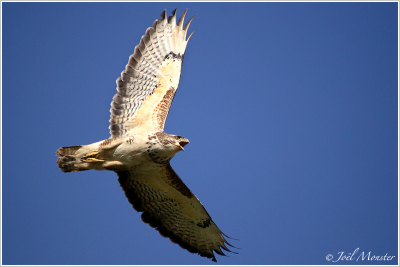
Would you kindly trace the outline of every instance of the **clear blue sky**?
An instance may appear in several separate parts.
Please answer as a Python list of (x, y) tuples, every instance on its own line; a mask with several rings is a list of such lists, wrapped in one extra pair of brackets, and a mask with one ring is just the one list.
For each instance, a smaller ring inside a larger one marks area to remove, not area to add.
[[(166, 132), (185, 136), (192, 142), (171, 161), (172, 166), (186, 184), (199, 198), (221, 230), (238, 241), (232, 240), (232, 244), (241, 248), (238, 255), (217, 256), (218, 264), (398, 264), (398, 116), (398, 26), (398, 3), (390, 3), (3, 3), (2, 11), (2, 264), (213, 264), (210, 260), (188, 253), (142, 222), (126, 199), (114, 173), (92, 171), (64, 174), (57, 168), (55, 152), (60, 146), (81, 145), (107, 139), (110, 102), (116, 90), (116, 81), (141, 37), (165, 8), (169, 14), (177, 6), (179, 15), (188, 7), (188, 18), (198, 14), (189, 28), (197, 31), (192, 37), (186, 51), (180, 85), (166, 123)], [(336, 261), (339, 252), (352, 253), (356, 248), (372, 255), (395, 256), (392, 261), (353, 261), (327, 262), (326, 256), (331, 253)]]

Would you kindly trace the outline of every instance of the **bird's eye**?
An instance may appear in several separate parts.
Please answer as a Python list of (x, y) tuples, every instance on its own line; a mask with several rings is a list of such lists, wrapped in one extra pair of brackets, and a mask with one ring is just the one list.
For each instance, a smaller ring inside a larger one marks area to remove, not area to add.
[(178, 140), (182, 138), (181, 136), (176, 136), (174, 137)]

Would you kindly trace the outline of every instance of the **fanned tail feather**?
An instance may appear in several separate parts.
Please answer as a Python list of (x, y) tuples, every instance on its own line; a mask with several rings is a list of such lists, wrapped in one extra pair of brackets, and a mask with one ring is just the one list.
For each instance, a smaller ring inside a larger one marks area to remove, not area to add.
[(59, 158), (57, 160), (57, 164), (60, 169), (64, 172), (73, 172), (80, 171), (76, 164), (76, 163), (80, 162), (77, 160), (79, 160), (75, 155), (75, 153), (83, 146), (70, 146), (68, 147), (62, 147), (57, 150), (56, 154)]
[(64, 172), (74, 172), (88, 170), (90, 169), (103, 170), (102, 164), (104, 160), (98, 158), (99, 152), (99, 145), (105, 141), (102, 141), (87, 145), (72, 146), (66, 147), (62, 147), (57, 150), (56, 154), (59, 158), (57, 160), (57, 164), (60, 169)]

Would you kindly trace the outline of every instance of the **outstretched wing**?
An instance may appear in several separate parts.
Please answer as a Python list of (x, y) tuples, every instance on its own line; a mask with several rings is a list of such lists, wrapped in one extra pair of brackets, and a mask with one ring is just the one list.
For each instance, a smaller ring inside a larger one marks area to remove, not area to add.
[(169, 237), (172, 242), (179, 244), (182, 248), (187, 250), (192, 253), (197, 253), (201, 256), (209, 258), (216, 261), (213, 251), (220, 255), (224, 255), (220, 248), (230, 251), (225, 244), (231, 245), (225, 239), (222, 232), (216, 225), (198, 199), (188, 188), (177, 175), (169, 164), (164, 165), (151, 162), (149, 164), (132, 169), (128, 171), (121, 171), (117, 172), (120, 184), (133, 208), (138, 211), (143, 212), (141, 216), (143, 222), (147, 223), (158, 231), (164, 237)]
[(110, 132), (111, 138), (126, 136), (140, 128), (141, 133), (163, 131), (166, 118), (172, 101), (178, 86), (181, 72), (182, 61), (188, 41), (192, 34), (186, 39), (187, 30), (194, 17), (188, 21), (183, 29), (183, 23), (186, 11), (182, 15), (176, 25), (176, 9), (171, 13), (174, 15), (167, 19), (166, 10), (161, 15), (161, 19), (155, 21), (142, 37), (140, 43), (135, 47), (134, 54), (130, 56), (129, 61), (121, 75), (117, 80), (117, 92), (114, 96), (111, 105)]

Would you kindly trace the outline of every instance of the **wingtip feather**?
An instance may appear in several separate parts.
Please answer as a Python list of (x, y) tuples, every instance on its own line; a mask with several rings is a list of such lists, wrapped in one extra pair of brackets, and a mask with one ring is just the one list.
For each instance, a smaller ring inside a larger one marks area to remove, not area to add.
[(195, 30), (187, 37), (186, 42), (188, 42), (191, 37), (197, 30), (198, 29)]
[[(186, 24), (184, 28), (184, 31), (187, 32), (188, 27), (189, 29), (190, 24), (192, 21), (196, 16), (195, 14)], [(186, 14), (186, 11), (188, 10), (186, 10), (184, 14)], [(183, 25), (183, 20), (182, 23)]]
[(167, 12), (165, 8), (162, 13), (161, 12), (160, 16), (163, 20), (167, 18)]
[(186, 9), (181, 16), (178, 21), (178, 24), (177, 24), (181, 29), (183, 28), (183, 24), (185, 16), (187, 12), (187, 9)]
[(170, 24), (172, 24), (176, 25), (176, 16), (177, 8), (176, 8), (171, 12), (173, 16), (170, 16), (168, 20), (169, 25)]

